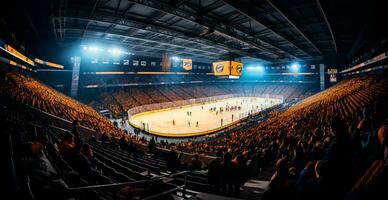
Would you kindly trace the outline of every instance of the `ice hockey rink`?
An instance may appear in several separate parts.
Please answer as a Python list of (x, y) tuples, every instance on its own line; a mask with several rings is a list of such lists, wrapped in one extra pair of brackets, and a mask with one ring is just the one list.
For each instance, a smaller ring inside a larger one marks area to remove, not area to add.
[[(262, 110), (282, 102), (282, 99), (254, 97), (234, 97), (201, 104), (188, 105), (181, 107), (150, 111), (137, 114), (133, 116), (129, 119), (129, 123), (134, 126), (145, 130), (155, 135), (169, 137), (185, 137), (203, 135), (217, 131), (238, 122), (240, 120), (245, 118), (250, 114), (259, 112)], [(220, 111), (221, 108), (224, 111)]]

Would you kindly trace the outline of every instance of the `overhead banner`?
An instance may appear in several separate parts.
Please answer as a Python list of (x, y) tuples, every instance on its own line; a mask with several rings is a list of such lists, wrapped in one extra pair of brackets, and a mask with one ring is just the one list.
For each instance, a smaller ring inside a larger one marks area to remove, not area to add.
[(80, 69), (81, 57), (77, 56), (75, 56), (71, 58), (71, 60), (73, 64), (72, 76), (71, 87), (71, 97), (76, 98), (78, 95), (79, 76)]
[(242, 71), (243, 67), (243, 64), (239, 62), (233, 61), (231, 61), (231, 75), (237, 76), (241, 76)]
[(229, 68), (230, 61), (224, 61), (220, 62), (214, 62), (213, 64), (213, 68), (214, 74), (215, 76), (230, 75), (230, 66)]
[(5, 44), (5, 49), (12, 54), (17, 57), (23, 60), (33, 66), (35, 66), (35, 65), (34, 61), (33, 61), (26, 56), (19, 52), (15, 49), (9, 45)]
[(192, 59), (182, 59), (183, 61), (183, 69), (187, 70), (185, 71), (192, 70)]
[(320, 88), (322, 92), (325, 88), (325, 65), (323, 64), (319, 64), (320, 78)]
[(329, 79), (331, 83), (337, 82), (337, 78), (338, 70), (336, 69), (328, 69)]
[(54, 63), (46, 61), (40, 60), (42, 59), (35, 58), (34, 61), (39, 64), (48, 65), (46, 66), (62, 69), (64, 69), (64, 67), (65, 66), (61, 65)]
[(218, 76), (229, 75), (237, 76), (241, 76), (243, 65), (241, 62), (233, 61), (224, 61), (220, 62), (215, 62), (213, 63), (213, 67), (214, 75)]

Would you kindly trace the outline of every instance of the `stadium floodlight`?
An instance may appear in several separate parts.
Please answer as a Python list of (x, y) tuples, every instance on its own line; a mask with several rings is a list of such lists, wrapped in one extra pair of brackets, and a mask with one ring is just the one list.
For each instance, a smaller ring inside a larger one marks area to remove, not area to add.
[(299, 63), (293, 63), (291, 66), (291, 70), (296, 73), (297, 72), (299, 71), (300, 65)]
[(105, 52), (109, 53), (108, 55), (115, 57), (123, 55), (136, 55), (133, 53), (125, 51), (118, 47), (113, 47), (108, 49), (104, 47), (102, 47), (95, 45), (81, 45), (83, 51), (87, 53), (96, 54), (96, 53)]
[(124, 53), (126, 53), (121, 50), (117, 48), (110, 48), (112, 49), (108, 49), (108, 52), (112, 54), (114, 56), (118, 56)]
[(91, 52), (100, 52), (104, 50), (97, 46), (89, 46), (91, 47), (87, 47), (87, 50)]
[(181, 60), (181, 58), (176, 56), (170, 57), (173, 59), (171, 60), (177, 61)]

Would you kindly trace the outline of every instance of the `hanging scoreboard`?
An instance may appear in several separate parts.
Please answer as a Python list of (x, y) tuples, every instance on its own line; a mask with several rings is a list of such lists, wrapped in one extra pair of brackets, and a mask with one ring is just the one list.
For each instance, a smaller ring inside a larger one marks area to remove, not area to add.
[(215, 76), (229, 76), (227, 75), (236, 76), (241, 76), (243, 65), (241, 62), (233, 61), (223, 61), (219, 62), (214, 62), (213, 65), (213, 71)]
[(231, 61), (231, 75), (237, 76), (241, 76), (242, 71), (243, 67), (243, 64), (241, 62)]

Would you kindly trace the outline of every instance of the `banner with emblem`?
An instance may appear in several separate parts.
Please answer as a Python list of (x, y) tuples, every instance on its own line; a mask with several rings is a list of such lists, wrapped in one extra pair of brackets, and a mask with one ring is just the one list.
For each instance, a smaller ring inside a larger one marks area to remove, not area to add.
[(240, 62), (235, 61), (231, 61), (231, 75), (240, 76), (241, 76), (242, 71), (243, 67), (243, 64)]
[(34, 61), (29, 58), (18, 51), (9, 45), (7, 44), (4, 45), (6, 50), (16, 57), (20, 58), (21, 59), (33, 66), (35, 66), (35, 65)]
[(183, 61), (183, 69), (187, 70), (185, 71), (192, 70), (192, 59), (182, 59)]
[(214, 75), (218, 76), (225, 75), (229, 75), (230, 73), (230, 68), (229, 66), (230, 62), (228, 61), (222, 61), (220, 62), (215, 62), (213, 63), (213, 67)]

